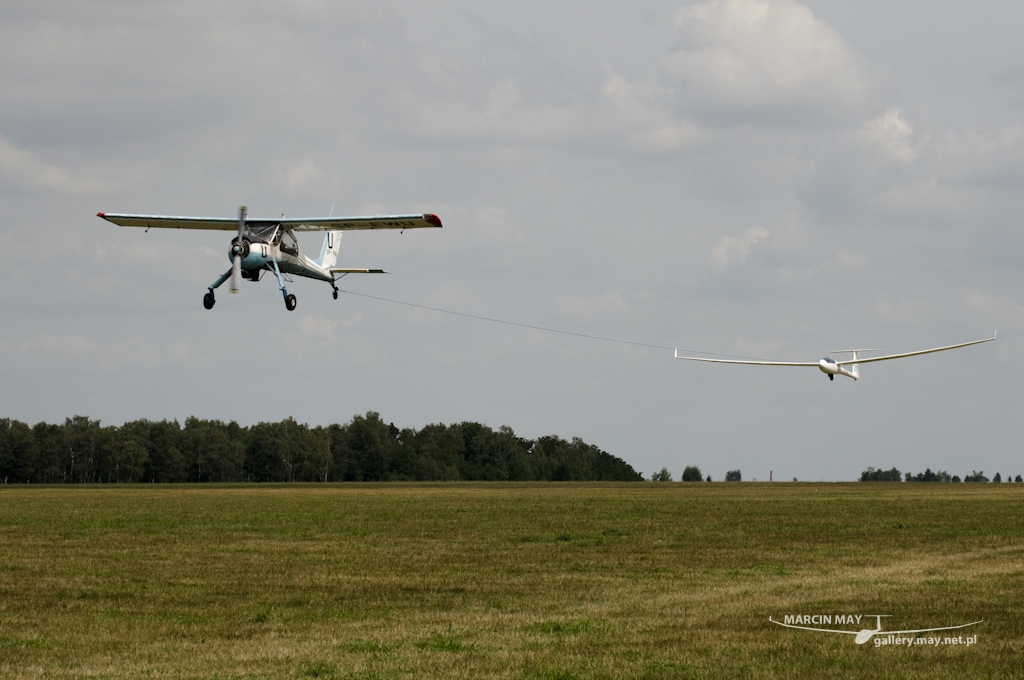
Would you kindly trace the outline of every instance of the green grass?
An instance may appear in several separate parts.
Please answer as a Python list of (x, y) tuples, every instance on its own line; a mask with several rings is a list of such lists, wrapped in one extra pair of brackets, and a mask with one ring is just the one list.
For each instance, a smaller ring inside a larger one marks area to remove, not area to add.
[[(0, 487), (0, 677), (7, 678), (847, 678), (1018, 678), (1024, 651), (1024, 484), (636, 484), (414, 484), (334, 486)], [(886, 648), (853, 644), (852, 637), (778, 629), (767, 618), (798, 613), (892, 614), (888, 628), (927, 628), (984, 619), (974, 647)]]

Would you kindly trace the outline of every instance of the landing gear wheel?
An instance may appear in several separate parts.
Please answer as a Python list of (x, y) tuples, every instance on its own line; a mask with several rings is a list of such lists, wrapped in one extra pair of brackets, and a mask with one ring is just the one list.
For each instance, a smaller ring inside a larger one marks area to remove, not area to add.
[(203, 300), (204, 308), (208, 310), (213, 308), (215, 302), (215, 298), (212, 291), (205, 294)]
[(291, 294), (286, 296), (285, 301), (286, 309), (290, 311), (294, 310), (296, 308), (297, 302), (295, 295)]
[(834, 380), (834, 375), (831, 375), (830, 373), (829, 377), (830, 381)]
[(333, 299), (337, 300), (338, 298), (338, 292), (339, 291), (335, 290), (333, 292)]

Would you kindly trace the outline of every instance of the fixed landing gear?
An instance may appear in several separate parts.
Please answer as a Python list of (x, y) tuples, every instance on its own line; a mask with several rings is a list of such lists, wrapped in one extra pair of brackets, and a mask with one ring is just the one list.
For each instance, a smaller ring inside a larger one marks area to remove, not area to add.
[(337, 300), (338, 298), (338, 292), (339, 291), (335, 290), (333, 292), (333, 299)]
[(830, 374), (829, 377), (830, 381), (834, 380), (834, 375)]
[(212, 309), (216, 302), (214, 290), (222, 285), (232, 274), (232, 269), (228, 269), (225, 273), (218, 278), (212, 285), (208, 287), (208, 291), (204, 296), (203, 300), (204, 308), (208, 310)]
[(280, 289), (284, 298), (285, 306), (288, 311), (292, 311), (296, 308), (297, 302), (296, 297), (292, 294), (287, 293), (278, 265), (275, 259), (270, 261), (279, 284)]

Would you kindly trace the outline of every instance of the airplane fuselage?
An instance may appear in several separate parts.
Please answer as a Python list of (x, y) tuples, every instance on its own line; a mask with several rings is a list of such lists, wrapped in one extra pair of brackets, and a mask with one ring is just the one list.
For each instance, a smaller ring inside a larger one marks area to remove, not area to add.
[[(332, 275), (300, 252), (293, 254), (286, 252), (280, 244), (266, 243), (250, 243), (247, 254), (241, 260), (241, 269), (246, 272), (255, 272), (264, 268), (270, 268), (271, 263), (276, 261), (279, 272), (325, 281), (333, 281)], [(234, 258), (234, 248), (228, 250), (229, 261)]]

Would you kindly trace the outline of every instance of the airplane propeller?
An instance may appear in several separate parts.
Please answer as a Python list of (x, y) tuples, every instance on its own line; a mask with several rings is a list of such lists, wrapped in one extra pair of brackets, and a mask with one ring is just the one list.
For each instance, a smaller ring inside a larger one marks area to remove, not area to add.
[[(247, 244), (243, 240), (243, 235), (245, 228), (247, 206), (241, 206), (239, 210), (238, 227), (238, 232), (232, 247), (233, 255), (231, 277), (231, 293), (239, 293), (239, 278), (243, 254), (243, 250), (247, 250)], [(248, 255), (247, 251), (244, 255)]]

